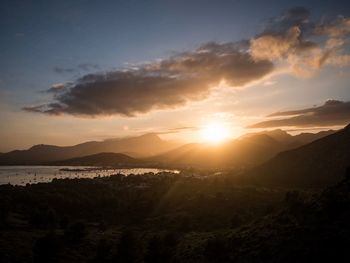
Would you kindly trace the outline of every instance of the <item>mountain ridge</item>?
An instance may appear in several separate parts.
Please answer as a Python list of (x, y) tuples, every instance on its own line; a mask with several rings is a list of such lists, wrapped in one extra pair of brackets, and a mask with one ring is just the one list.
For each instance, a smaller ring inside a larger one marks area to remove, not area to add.
[(50, 165), (79, 166), (115, 166), (121, 167), (125, 166), (126, 167), (134, 164), (138, 164), (140, 161), (136, 159), (121, 153), (115, 153), (105, 152), (103, 153), (99, 153), (91, 155), (64, 160), (55, 162), (49, 163)]
[(40, 164), (68, 159), (105, 152), (123, 153), (128, 152), (142, 157), (156, 155), (170, 150), (179, 145), (172, 142), (164, 141), (155, 134), (146, 134), (140, 136), (106, 140), (100, 142), (96, 141), (91, 141), (71, 146), (65, 146), (47, 145), (43, 144), (35, 145), (26, 150), (16, 150), (6, 153), (0, 155), (0, 164), (5, 165), (25, 165)]
[(266, 162), (254, 168), (246, 174), (247, 179), (260, 184), (273, 184), (287, 186), (307, 187), (312, 186), (322, 187), (334, 184), (341, 180), (335, 175), (343, 175), (347, 167), (350, 166), (350, 124), (337, 132), (316, 140), (310, 143), (291, 150), (285, 151), (278, 154), (274, 157)]
[(194, 143), (186, 144), (170, 151), (150, 158), (146, 159), (148, 161), (161, 163), (162, 165), (167, 164), (185, 166), (191, 166), (203, 168), (214, 168), (218, 167), (225, 168), (236, 168), (242, 167), (249, 168), (262, 163), (270, 159), (280, 152), (298, 147), (320, 137), (334, 133), (334, 131), (329, 131), (309, 135), (305, 140), (301, 140), (298, 135), (293, 136), (282, 130), (273, 130), (247, 134), (240, 137), (238, 139), (232, 140), (220, 145), (213, 145), (201, 143)]

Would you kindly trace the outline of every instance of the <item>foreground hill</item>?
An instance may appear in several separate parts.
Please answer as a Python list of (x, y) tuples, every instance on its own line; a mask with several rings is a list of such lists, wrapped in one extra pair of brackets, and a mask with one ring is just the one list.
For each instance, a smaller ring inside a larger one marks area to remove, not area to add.
[(156, 134), (147, 134), (142, 136), (119, 139), (111, 139), (99, 142), (95, 141), (88, 142), (72, 146), (67, 146), (63, 147), (51, 145), (36, 145), (27, 150), (16, 150), (0, 155), (0, 165), (24, 165), (41, 164), (50, 162), (63, 160), (90, 155), (105, 152), (124, 153), (135, 156), (150, 156), (171, 150), (177, 146), (176, 144), (162, 140)]
[(190, 177), (183, 173), (175, 175), (170, 173), (122, 176), (118, 175), (89, 179), (57, 179), (50, 183), (35, 184), (23, 186), (0, 185), (0, 262), (123, 262), (146, 263), (160, 262), (211, 263), (215, 262), (256, 263), (266, 262), (273, 263), (316, 262), (349, 262), (350, 230), (350, 170), (346, 178), (335, 186), (324, 190), (287, 191), (283, 188), (252, 187), (251, 185), (240, 185), (231, 180), (230, 176), (216, 176)]
[(311, 143), (289, 151), (283, 152), (265, 163), (255, 168), (248, 173), (248, 178), (258, 183), (271, 184), (290, 186), (325, 186), (333, 184), (339, 181), (344, 173), (346, 167), (350, 166), (350, 124), (343, 129), (333, 134), (315, 141)]
[(128, 166), (140, 163), (141, 162), (136, 159), (128, 156), (124, 154), (118, 153), (97, 153), (99, 154), (89, 155), (87, 156), (74, 158), (50, 163), (52, 165), (76, 166), (117, 166), (119, 167), (124, 166)]
[(178, 148), (163, 154), (148, 159), (147, 160), (164, 164), (201, 167), (206, 168), (226, 168), (251, 167), (264, 162), (275, 156), (279, 152), (295, 148), (332, 133), (333, 131), (322, 132), (314, 134), (310, 133), (293, 136), (282, 130), (276, 130), (272, 131), (267, 131), (259, 133), (249, 134), (243, 136), (238, 139), (219, 145), (201, 144), (197, 143), (184, 145)]
[[(177, 262), (268, 262), (272, 263), (317, 262), (350, 262), (350, 256), (348, 249), (350, 242), (350, 227), (349, 223), (350, 217), (350, 175), (348, 171), (348, 177), (333, 187), (327, 189), (320, 193), (315, 194), (313, 198), (303, 196), (300, 192), (294, 191), (287, 193), (280, 209), (235, 230), (219, 231), (208, 234), (196, 234), (188, 235), (183, 241), (182, 251), (177, 251)], [(343, 177), (342, 174), (335, 177)]]

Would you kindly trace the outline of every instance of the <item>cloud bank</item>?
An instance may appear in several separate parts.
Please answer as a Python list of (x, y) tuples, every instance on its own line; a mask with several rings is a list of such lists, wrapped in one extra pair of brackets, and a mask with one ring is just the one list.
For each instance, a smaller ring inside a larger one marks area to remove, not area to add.
[(171, 109), (185, 104), (189, 101), (202, 100), (209, 96), (210, 89), (224, 80), (229, 86), (243, 86), (251, 82), (262, 78), (273, 71), (273, 63), (268, 60), (254, 60), (247, 51), (241, 49), (244, 45), (233, 43), (220, 44), (216, 43), (208, 43), (190, 52), (182, 53), (161, 61), (142, 65), (135, 68), (120, 70), (104, 73), (90, 74), (86, 75), (72, 83), (52, 86), (48, 91), (53, 93), (53, 102), (43, 105), (37, 105), (23, 108), (27, 111), (45, 113), (54, 115), (67, 114), (86, 116), (109, 115), (116, 114), (130, 117), (157, 109)]
[(284, 127), (290, 126), (297, 127), (321, 126), (343, 125), (350, 122), (350, 101), (346, 102), (337, 100), (328, 100), (321, 106), (297, 110), (277, 112), (270, 115), (267, 117), (285, 117), (281, 119), (274, 119), (261, 122), (249, 126), (249, 128), (261, 128)]
[[(344, 52), (347, 39), (350, 33), (350, 19), (339, 17), (332, 21), (318, 23), (310, 20), (310, 11), (302, 7), (296, 7), (270, 20), (263, 32), (249, 41), (222, 43), (211, 42), (202, 45), (194, 50), (177, 54), (163, 60), (108, 72), (88, 74), (75, 80), (74, 82), (53, 86), (48, 90), (52, 95), (52, 101), (45, 104), (25, 107), (26, 111), (42, 113), (53, 115), (69, 114), (79, 116), (119, 115), (131, 117), (154, 110), (170, 109), (182, 106), (189, 102), (202, 100), (210, 96), (211, 89), (224, 81), (226, 85), (234, 88), (243, 87), (267, 77), (281, 70), (302, 77), (311, 77), (324, 65), (342, 67), (350, 64), (350, 56)], [(68, 73), (71, 69), (55, 68), (57, 73)]]

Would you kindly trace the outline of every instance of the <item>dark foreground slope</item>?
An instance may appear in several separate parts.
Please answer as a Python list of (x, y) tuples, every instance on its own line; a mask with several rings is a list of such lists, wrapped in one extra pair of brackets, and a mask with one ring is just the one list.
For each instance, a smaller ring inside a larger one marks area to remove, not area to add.
[(282, 207), (279, 211), (258, 219), (251, 223), (231, 231), (220, 231), (214, 232), (209, 235), (190, 235), (185, 238), (184, 244), (192, 248), (186, 250), (184, 246), (185, 253), (178, 255), (179, 262), (266, 262), (277, 263), (282, 262), (286, 263), (303, 262), (350, 262), (350, 256), (349, 249), (350, 243), (350, 174), (348, 171), (348, 178), (339, 183), (335, 186), (327, 189), (311, 198), (304, 198), (300, 192), (293, 191), (286, 194)]
[(340, 180), (345, 171), (346, 167), (350, 166), (350, 124), (343, 129), (335, 133), (298, 148), (281, 153), (276, 156), (262, 165), (258, 166), (248, 173), (247, 177), (250, 181), (263, 184), (278, 185), (291, 187), (295, 186), (304, 187), (322, 187), (332, 185)]
[(279, 207), (284, 192), (252, 188), (248, 186), (236, 186), (230, 183), (229, 178), (205, 177), (196, 178), (166, 173), (158, 175), (142, 175), (128, 176), (116, 175), (111, 177), (91, 179), (57, 180), (51, 183), (13, 187), (5, 185), (0, 187), (0, 262), (41, 262), (187, 262), (175, 258), (185, 253), (187, 236), (196, 233), (200, 235), (220, 230), (228, 230), (254, 220)]
[(0, 186), (1, 207), (0, 228), (0, 261), (5, 262), (120, 262), (235, 262), (242, 263), (269, 262), (273, 263), (312, 262), (349, 262), (350, 256), (348, 249), (350, 245), (350, 176), (335, 186), (321, 192), (291, 191), (286, 193), (278, 189), (256, 188), (231, 184), (229, 178), (201, 178), (183, 177), (179, 175), (164, 174), (160, 176), (113, 176), (108, 178), (65, 180), (56, 180), (50, 184), (41, 184), (22, 187)]

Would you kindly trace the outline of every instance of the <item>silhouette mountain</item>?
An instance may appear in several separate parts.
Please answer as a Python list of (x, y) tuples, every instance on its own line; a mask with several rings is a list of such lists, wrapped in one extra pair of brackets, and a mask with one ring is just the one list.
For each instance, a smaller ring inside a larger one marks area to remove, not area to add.
[(141, 136), (118, 139), (110, 139), (99, 142), (97, 141), (92, 141), (72, 146), (39, 145), (36, 145), (27, 150), (17, 150), (2, 154), (0, 157), (0, 165), (26, 165), (41, 164), (50, 162), (63, 160), (90, 155), (104, 152), (125, 153), (132, 156), (142, 157), (156, 155), (170, 150), (178, 146), (177, 144), (160, 139), (156, 134), (146, 134)]
[(295, 148), (323, 136), (333, 133), (333, 131), (323, 132), (322, 133), (293, 136), (282, 130), (276, 130), (272, 131), (266, 131), (259, 133), (247, 134), (235, 140), (230, 141), (220, 145), (215, 145), (195, 143), (187, 144), (163, 154), (147, 159), (148, 161), (171, 165), (192, 166), (204, 168), (237, 168), (242, 167), (249, 168), (262, 163), (273, 157), (279, 152)]
[(252, 169), (247, 175), (248, 180), (252, 180), (258, 183), (279, 185), (296, 187), (321, 187), (333, 184), (341, 180), (340, 176), (344, 174), (346, 167), (350, 166), (350, 124), (343, 129), (335, 133), (298, 148), (280, 153), (270, 160)]
[(97, 154), (89, 155), (87, 156), (74, 158), (66, 160), (59, 161), (51, 163), (49, 164), (60, 165), (67, 165), (72, 166), (76, 165), (83, 166), (128, 166), (133, 165), (138, 163), (140, 162), (136, 159), (120, 153), (99, 153)]
[(301, 133), (297, 135), (291, 135), (285, 131), (284, 131), (280, 129), (274, 129), (276, 130), (264, 131), (257, 133), (249, 133), (242, 136), (241, 138), (245, 138), (253, 136), (258, 135), (264, 134), (269, 136), (277, 141), (281, 143), (293, 145), (297, 147), (311, 142), (331, 134), (335, 133), (336, 132), (332, 130), (317, 132), (319, 133)]

